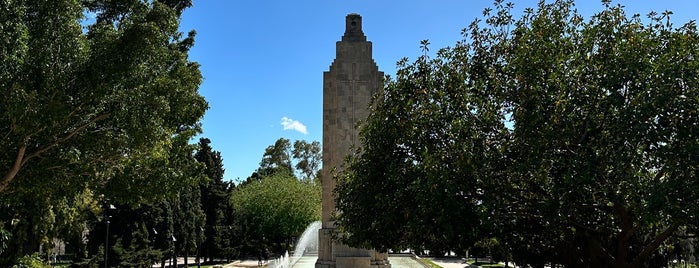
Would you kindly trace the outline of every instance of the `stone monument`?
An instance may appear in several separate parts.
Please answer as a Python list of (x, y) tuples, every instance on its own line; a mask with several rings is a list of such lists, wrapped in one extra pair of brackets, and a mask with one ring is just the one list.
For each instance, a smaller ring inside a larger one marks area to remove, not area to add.
[(386, 253), (380, 253), (373, 250), (352, 248), (331, 239), (336, 230), (331, 216), (335, 208), (333, 192), (336, 183), (333, 174), (338, 171), (342, 170), (342, 162), (353, 146), (358, 145), (358, 131), (355, 124), (367, 117), (369, 112), (368, 106), (373, 94), (377, 92), (382, 85), (383, 77), (372, 57), (372, 43), (367, 41), (362, 29), (362, 17), (357, 14), (348, 14), (346, 18), (346, 28), (341, 40), (336, 43), (336, 57), (329, 69), (323, 75), (323, 148), (322, 155), (323, 167), (321, 176), (322, 190), (322, 226), (319, 232), (319, 242), (318, 257), (315, 268), (338, 268), (353, 267), (390, 268)]

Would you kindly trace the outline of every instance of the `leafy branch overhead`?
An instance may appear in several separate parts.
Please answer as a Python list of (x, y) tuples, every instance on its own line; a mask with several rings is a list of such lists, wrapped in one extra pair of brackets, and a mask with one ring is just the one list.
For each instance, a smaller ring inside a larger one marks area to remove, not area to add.
[[(0, 158), (0, 193), (15, 193), (28, 185), (30, 178), (42, 176), (39, 170), (51, 170), (52, 175), (44, 178), (60, 185), (68, 184), (103, 185), (132, 162), (143, 157), (159, 157), (145, 151), (173, 146), (170, 140), (187, 139), (199, 132), (199, 121), (209, 105), (198, 92), (201, 76), (198, 64), (188, 60), (187, 52), (193, 44), (194, 32), (184, 35), (177, 29), (181, 10), (191, 5), (191, 1), (131, 1), (124, 3), (95, 0), (91, 1), (54, 1), (43, 3), (12, 1), (2, 4), (3, 21), (2, 35), (8, 38), (2, 49), (3, 60), (0, 64), (0, 129), (3, 148)], [(86, 20), (86, 15), (95, 16), (94, 21)], [(32, 182), (35, 187), (45, 184)]]
[(182, 11), (192, 5), (191, 0), (130, 1), (92, 0), (81, 1), (57, 0), (53, 1), (0, 1), (0, 148), (0, 201), (3, 205), (0, 215), (0, 233), (9, 230), (13, 236), (0, 238), (0, 244), (9, 243), (0, 261), (1, 266), (11, 266), (15, 258), (53, 247), (53, 238), (62, 237), (76, 252), (88, 254), (84, 239), (85, 229), (95, 231), (94, 222), (105, 216), (99, 208), (107, 203), (140, 206), (154, 206), (205, 180), (202, 174), (203, 165), (195, 161), (193, 154), (196, 147), (188, 142), (200, 132), (200, 120), (208, 107), (206, 100), (198, 92), (202, 77), (198, 64), (189, 60), (188, 53), (194, 42), (195, 32), (183, 33), (178, 29)]

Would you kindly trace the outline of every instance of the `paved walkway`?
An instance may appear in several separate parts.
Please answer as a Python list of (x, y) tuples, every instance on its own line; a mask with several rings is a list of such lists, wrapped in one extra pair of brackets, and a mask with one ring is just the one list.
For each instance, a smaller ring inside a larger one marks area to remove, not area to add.
[(411, 257), (407, 256), (402, 256), (398, 257), (394, 256), (389, 256), (389, 261), (391, 265), (392, 268), (424, 268), (426, 267)]
[[(395, 257), (391, 256), (389, 259), (392, 268), (425, 268), (424, 266), (412, 258), (410, 257)], [(302, 257), (292, 268), (314, 268), (317, 257), (315, 256), (310, 256), (308, 257)]]
[(304, 256), (299, 259), (293, 267), (294, 268), (315, 268), (315, 263), (317, 259), (317, 256)]
[[(228, 268), (251, 267), (258, 267), (258, 262), (255, 258), (255, 260), (238, 260), (228, 264), (223, 265), (224, 268)], [(190, 268), (197, 268), (196, 258), (190, 257), (188, 262)], [(177, 262), (177, 267), (184, 267), (184, 257), (178, 257)], [(170, 261), (166, 261), (165, 268), (174, 268), (174, 265), (170, 265)], [(160, 263), (151, 265), (154, 268), (161, 268)]]
[[(412, 258), (407, 256), (390, 256), (389, 258), (392, 268), (424, 268), (424, 266)], [(459, 258), (427, 258), (436, 264), (444, 268), (474, 268), (479, 266), (469, 265)], [(316, 256), (305, 256), (297, 261), (293, 268), (315, 268)], [(225, 268), (234, 268), (257, 267), (257, 260), (239, 260), (223, 266)], [(178, 266), (183, 266), (184, 262), (184, 258), (178, 258)], [(192, 257), (189, 262), (191, 267), (196, 267), (196, 263)], [(153, 265), (153, 267), (161, 267), (158, 263), (157, 265)], [(170, 267), (167, 262), (165, 267)]]
[(468, 268), (479, 267), (477, 266), (470, 265), (466, 263), (460, 258), (427, 258), (436, 264), (444, 268)]

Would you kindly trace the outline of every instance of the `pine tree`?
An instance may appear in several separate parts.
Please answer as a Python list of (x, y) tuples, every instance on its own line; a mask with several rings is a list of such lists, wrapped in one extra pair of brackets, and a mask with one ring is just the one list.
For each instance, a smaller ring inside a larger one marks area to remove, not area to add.
[(202, 184), (200, 188), (201, 194), (201, 203), (206, 219), (206, 224), (204, 227), (204, 240), (201, 246), (201, 254), (205, 259), (210, 261), (214, 258), (219, 257), (230, 257), (231, 251), (233, 217), (232, 212), (232, 207), (229, 201), (232, 184), (223, 181), (224, 170), (221, 157), (220, 152), (213, 150), (210, 145), (211, 141), (207, 138), (201, 138), (199, 142), (199, 149), (194, 157), (199, 162), (205, 165), (205, 175), (209, 178), (208, 183)]

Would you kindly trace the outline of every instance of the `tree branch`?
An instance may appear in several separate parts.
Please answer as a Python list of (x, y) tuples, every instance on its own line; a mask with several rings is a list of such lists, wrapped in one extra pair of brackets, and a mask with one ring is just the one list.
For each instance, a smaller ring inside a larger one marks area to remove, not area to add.
[(42, 154), (63, 142), (67, 141), (77, 134), (91, 125), (108, 117), (111, 114), (105, 114), (98, 116), (89, 121), (82, 125), (76, 128), (63, 138), (58, 139), (52, 143), (30, 154), (22, 161), (21, 165), (23, 165), (31, 159)]
[(0, 193), (4, 192), (8, 186), (11, 181), (15, 178), (21, 167), (22, 166), (25, 153), (27, 147), (26, 144), (19, 148), (15, 161), (11, 168), (5, 175), (3, 179), (0, 183)]
[(19, 149), (13, 165), (0, 182), (0, 193), (5, 191), (11, 182), (16, 176), (24, 165), (31, 159), (40, 155), (62, 143), (70, 139), (91, 125), (110, 116), (110, 114), (104, 114), (94, 118), (70, 132), (64, 137), (59, 139), (48, 145), (30, 154), (26, 154), (27, 145), (29, 138), (26, 139), (24, 144)]
[(629, 250), (629, 241), (635, 232), (637, 228), (633, 223), (632, 218), (627, 208), (620, 204), (620, 202), (616, 202), (614, 205), (615, 211), (619, 219), (621, 226), (621, 231), (618, 236), (617, 247), (617, 254), (616, 259), (622, 262), (625, 262), (628, 256)]
[(660, 245), (662, 243), (673, 233), (679, 228), (679, 223), (673, 224), (655, 238), (651, 243), (647, 245), (639, 255), (634, 259), (632, 263), (632, 267), (638, 267), (642, 261), (648, 258)]

